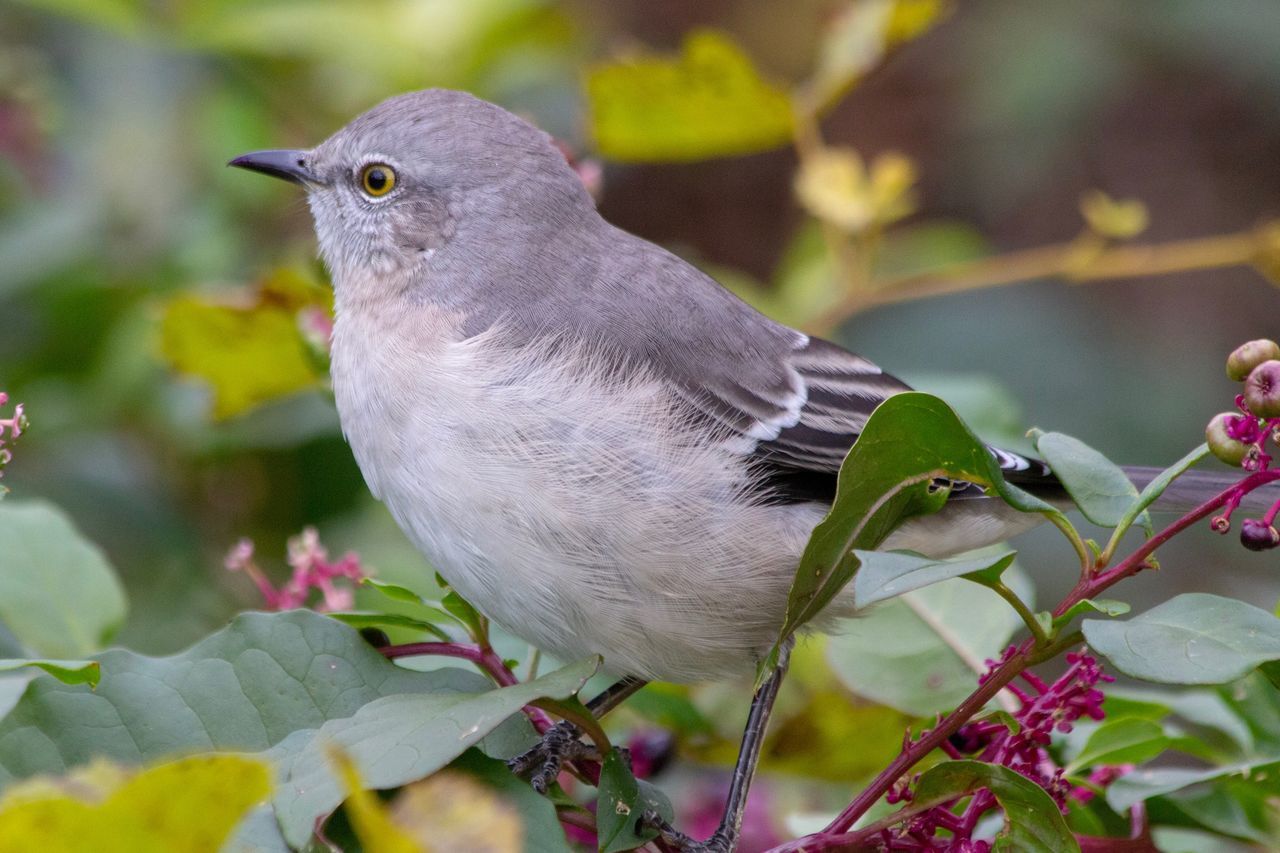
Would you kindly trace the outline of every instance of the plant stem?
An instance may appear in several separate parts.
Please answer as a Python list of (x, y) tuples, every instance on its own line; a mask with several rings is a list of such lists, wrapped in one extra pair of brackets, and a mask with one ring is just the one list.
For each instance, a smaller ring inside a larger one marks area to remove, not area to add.
[(850, 292), (810, 324), (818, 332), (829, 331), (859, 311), (874, 306), (1015, 283), (1041, 278), (1061, 278), (1073, 283), (1161, 275), (1255, 263), (1269, 250), (1280, 222), (1270, 222), (1254, 230), (1157, 244), (1111, 246), (1084, 254), (1079, 241), (1013, 252), (875, 283), (868, 289)]
[[(487, 674), (502, 688), (520, 683), (518, 679), (492, 647), (485, 645), (451, 642), (420, 642), (382, 647), (378, 650), (389, 659), (425, 655), (449, 656), (470, 661)], [(524, 711), (539, 734), (544, 734), (553, 724), (550, 718), (540, 709), (527, 706)]]
[(1035, 643), (1038, 648), (1048, 645), (1050, 639), (1039, 621), (1031, 610), (1014, 591), (1001, 581), (997, 581), (989, 587), (1003, 598), (1016, 611), (1035, 639)]
[[(1075, 631), (1040, 649), (1034, 636), (1023, 641), (960, 705), (933, 728), (911, 743), (820, 833), (775, 848), (774, 853), (836, 849), (855, 849), (870, 838), (861, 832), (850, 833), (851, 827), (906, 773), (983, 709), (993, 697), (1028, 667), (1052, 658), (1084, 639), (1079, 631)], [(1230, 500), (1280, 478), (1280, 470), (1267, 470), (1253, 473), (1181, 517), (1151, 538), (1115, 567), (1098, 575), (1083, 577), (1052, 613), (1057, 617), (1083, 599), (1093, 597), (1123, 579), (1139, 572), (1157, 548), (1190, 526), (1207, 517)]]

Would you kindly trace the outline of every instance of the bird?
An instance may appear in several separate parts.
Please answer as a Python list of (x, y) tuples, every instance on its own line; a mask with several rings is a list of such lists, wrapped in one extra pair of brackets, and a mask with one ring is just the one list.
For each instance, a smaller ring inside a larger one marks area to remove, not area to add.
[[(809, 535), (830, 509), (840, 465), (876, 406), (910, 387), (864, 357), (764, 316), (686, 260), (607, 221), (550, 135), (501, 107), (461, 91), (430, 89), (394, 96), (354, 119), (313, 149), (256, 151), (229, 163), (291, 181), (305, 188), (320, 251), (334, 286), (331, 382), (342, 429), (370, 491), (449, 584), (497, 624), (563, 661), (598, 654), (622, 686), (613, 698), (646, 681), (697, 682), (751, 673), (777, 640), (791, 583)], [(881, 546), (943, 557), (1005, 540), (1039, 522), (971, 484), (955, 483), (943, 509), (900, 525)], [(753, 709), (726, 814), (716, 836), (686, 849), (731, 850), (763, 723)], [(1033, 493), (1060, 495), (1062, 486), (1043, 461), (991, 446), (1006, 479)], [(841, 594), (816, 623), (823, 631), (857, 610), (848, 594)], [(767, 682), (754, 698), (765, 720), (778, 685)]]

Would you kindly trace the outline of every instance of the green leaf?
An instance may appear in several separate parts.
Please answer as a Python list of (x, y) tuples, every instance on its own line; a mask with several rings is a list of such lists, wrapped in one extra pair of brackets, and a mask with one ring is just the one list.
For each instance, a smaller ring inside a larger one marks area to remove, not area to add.
[(985, 788), (995, 796), (1005, 815), (1004, 826), (995, 839), (994, 850), (1022, 853), (1062, 853), (1081, 850), (1056, 804), (1045, 790), (1017, 772), (1006, 767), (969, 760), (943, 762), (921, 775), (915, 789), (912, 806), (921, 806), (927, 803), (939, 805)]
[[(881, 604), (854, 619), (840, 623), (839, 633), (827, 639), (826, 657), (838, 679), (852, 692), (909, 714), (925, 717), (954, 707), (973, 691), (983, 660), (997, 657), (1023, 622), (995, 592), (961, 579), (953, 579), (921, 589)], [(1030, 584), (1015, 566), (1008, 573), (1008, 584), (1026, 601), (1030, 593)]]
[(360, 582), (361, 586), (371, 588), (393, 600), (430, 608), (434, 608), (434, 603), (412, 590), (402, 585), (372, 577), (365, 576)]
[[(854, 575), (860, 564), (853, 549), (870, 550), (876, 548), (903, 519), (938, 510), (946, 500), (946, 491), (933, 491), (933, 480), (948, 477), (988, 486), (1014, 508), (1061, 518), (1061, 513), (1045, 502), (1005, 482), (995, 458), (943, 401), (924, 393), (910, 392), (892, 396), (875, 409), (841, 467), (834, 504), (825, 519), (816, 527), (804, 551), (788, 600), (785, 618), (779, 637), (779, 644), (822, 610)], [(763, 669), (767, 669), (776, 661), (777, 643)]]
[(678, 57), (639, 55), (626, 60), (598, 65), (588, 70), (585, 85), (589, 108), (589, 129), (599, 152), (607, 158), (624, 161), (688, 161), (752, 153), (782, 146), (792, 138), (793, 116), (789, 94), (762, 79), (747, 55), (728, 35), (708, 29), (689, 33)]
[(13, 710), (0, 723), (0, 786), (36, 773), (60, 773), (97, 755), (127, 764), (156, 760), (176, 752), (265, 750), (296, 730), (316, 728), (330, 718), (348, 717), (367, 702), (389, 694), (484, 690), (489, 683), (479, 675), (452, 668), (420, 673), (397, 667), (368, 645), (354, 629), (309, 610), (241, 614), (226, 628), (177, 655), (155, 659), (117, 648), (97, 656), (103, 678), (96, 690), (42, 678), (31, 682)]
[(1124, 812), (1137, 803), (1158, 796), (1178, 791), (1206, 782), (1237, 775), (1256, 785), (1265, 785), (1273, 789), (1280, 780), (1280, 762), (1273, 757), (1250, 760), (1206, 769), (1166, 768), (1141, 768), (1118, 779), (1107, 789), (1106, 802), (1118, 812)]
[[(1100, 453), (1077, 439), (1061, 433), (1049, 432), (1036, 436), (1036, 448), (1062, 483), (1085, 517), (1091, 522), (1103, 527), (1113, 528), (1119, 525), (1140, 494), (1122, 470)], [(1144, 526), (1150, 533), (1150, 520), (1143, 513), (1142, 518)]]
[(641, 828), (640, 821), (645, 809), (641, 796), (639, 784), (617, 750), (613, 750), (605, 757), (600, 774), (597, 808), (597, 824), (598, 850), (602, 853), (615, 853), (632, 850), (642, 846), (657, 835), (656, 828), (649, 827)]
[(82, 660), (16, 659), (0, 659), (0, 672), (11, 671), (31, 667), (39, 668), (66, 684), (87, 684), (95, 687), (100, 679), (100, 669), (98, 661)]
[(123, 589), (108, 561), (97, 547), (84, 538), (64, 513), (49, 503), (8, 500), (0, 506), (0, 618), (14, 635), (39, 656), (53, 658), (82, 658), (107, 644), (123, 620), (126, 607)]
[(1113, 686), (1108, 689), (1103, 708), (1108, 719), (1124, 717), (1140, 717), (1153, 720), (1162, 720), (1172, 714), (1184, 723), (1220, 734), (1242, 754), (1254, 751), (1255, 740), (1250, 727), (1232, 707), (1216, 691), (1209, 689), (1185, 689), (1174, 692), (1133, 686)]
[(1108, 554), (1113, 553), (1116, 545), (1121, 537), (1141, 514), (1158, 499), (1175, 479), (1209, 455), (1208, 445), (1203, 443), (1177, 462), (1163, 471), (1149, 482), (1142, 490), (1137, 499), (1127, 509), (1117, 525), (1107, 549)]
[(1065, 769), (1066, 774), (1075, 774), (1084, 769), (1102, 765), (1141, 764), (1160, 754), (1170, 745), (1170, 739), (1159, 724), (1149, 720), (1131, 718), (1109, 721), (1101, 725), (1091, 734), (1078, 755), (1074, 756)]
[(1130, 605), (1122, 601), (1110, 599), (1083, 599), (1072, 606), (1062, 614), (1052, 620), (1052, 626), (1056, 628), (1069, 624), (1074, 618), (1085, 613), (1098, 613), (1111, 617), (1116, 617), (1127, 614), (1131, 609)]
[(1127, 621), (1084, 620), (1082, 627), (1088, 644), (1111, 661), (1116, 668), (1128, 675), (1150, 681), (1173, 684), (1220, 684), (1242, 677), (1264, 662), (1280, 659), (1280, 619), (1261, 609), (1237, 600), (1203, 593), (1191, 593), (1180, 595)]
[(910, 552), (881, 552), (856, 550), (852, 553), (861, 565), (852, 583), (855, 605), (861, 608), (943, 580), (978, 573), (991, 573), (997, 579), (1012, 563), (1017, 552), (960, 559), (936, 560)]
[(403, 628), (425, 632), (443, 641), (452, 641), (452, 637), (438, 626), (426, 621), (402, 614), (359, 611), (345, 611), (343, 612), (330, 612), (329, 616), (358, 629), (366, 627), (384, 627)]
[(438, 692), (385, 696), (361, 706), (351, 715), (331, 720), (312, 731), (298, 731), (266, 753), (279, 767), (279, 780), (273, 802), (286, 840), (297, 847), (309, 839), (317, 819), (333, 810), (345, 798), (342, 786), (334, 775), (327, 751), (336, 746), (350, 758), (368, 789), (393, 788), (424, 777), (445, 766), (531, 702), (544, 698), (565, 699), (574, 695), (599, 666), (599, 658), (592, 657), (526, 683), (475, 693)]

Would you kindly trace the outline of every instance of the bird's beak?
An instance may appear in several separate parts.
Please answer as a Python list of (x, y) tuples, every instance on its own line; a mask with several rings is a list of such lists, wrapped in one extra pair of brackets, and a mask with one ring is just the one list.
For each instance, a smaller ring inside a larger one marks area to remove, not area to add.
[(259, 172), (306, 186), (310, 184), (322, 184), (320, 178), (307, 167), (308, 152), (301, 150), (283, 149), (281, 150), (267, 150), (248, 153), (232, 159), (227, 165)]

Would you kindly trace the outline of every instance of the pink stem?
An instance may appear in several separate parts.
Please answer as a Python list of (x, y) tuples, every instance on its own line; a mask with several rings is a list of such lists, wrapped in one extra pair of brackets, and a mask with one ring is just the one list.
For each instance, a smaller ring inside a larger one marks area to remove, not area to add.
[[(517, 677), (491, 647), (474, 644), (451, 642), (420, 642), (381, 647), (379, 651), (389, 659), (425, 655), (447, 656), (468, 660), (490, 676), (499, 686), (506, 687), (520, 683)], [(553, 724), (550, 717), (540, 709), (526, 705), (524, 712), (539, 734), (544, 734)]]

